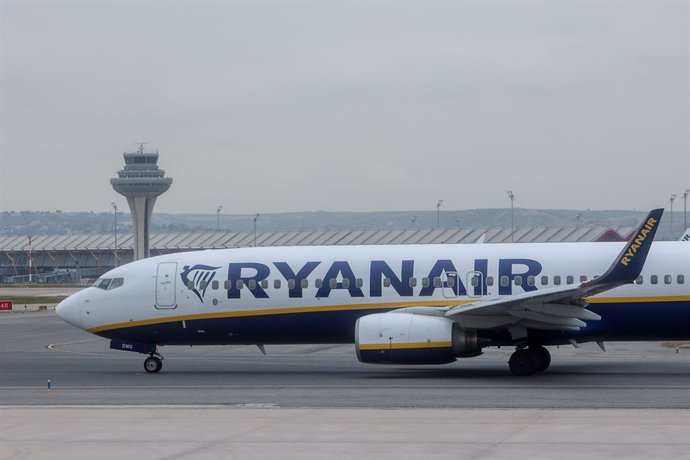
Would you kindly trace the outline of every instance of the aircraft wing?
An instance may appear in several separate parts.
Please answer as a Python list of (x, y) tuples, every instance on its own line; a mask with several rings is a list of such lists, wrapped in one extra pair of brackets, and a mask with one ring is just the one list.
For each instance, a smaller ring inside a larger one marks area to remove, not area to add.
[(514, 296), (499, 297), (468, 304), (442, 307), (430, 312), (428, 308), (407, 308), (399, 311), (448, 317), (467, 329), (490, 329), (520, 326), (527, 328), (549, 330), (578, 330), (587, 324), (582, 320), (599, 320), (600, 316), (586, 309), (588, 305), (586, 298), (615, 288), (625, 284), (633, 284), (640, 274), (660, 221), (664, 209), (655, 209), (649, 213), (635, 233), (633, 237), (602, 276), (576, 285), (537, 290)]

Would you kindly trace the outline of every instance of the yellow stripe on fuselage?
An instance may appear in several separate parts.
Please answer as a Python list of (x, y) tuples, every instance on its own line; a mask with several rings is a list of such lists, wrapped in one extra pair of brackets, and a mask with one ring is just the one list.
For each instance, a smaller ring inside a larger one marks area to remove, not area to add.
[(383, 343), (379, 344), (359, 344), (359, 350), (377, 350), (400, 349), (411, 349), (434, 348), (448, 348), (452, 347), (452, 342), (447, 342), (421, 342), (399, 343), (395, 343), (387, 344)]
[(125, 322), (100, 326), (87, 330), (93, 333), (122, 328), (185, 321), (242, 317), (264, 316), (278, 314), (287, 314), (321, 312), (348, 311), (376, 309), (395, 309), (416, 306), (426, 307), (463, 305), (477, 300), (475, 299), (449, 301), (445, 300), (422, 302), (418, 301), (370, 304), (358, 304), (285, 308), (247, 310), (228, 312), (206, 313), (182, 315)]
[[(434, 301), (415, 301), (367, 304), (357, 304), (284, 308), (248, 310), (180, 315), (174, 316), (117, 323), (91, 328), (88, 332), (95, 333), (124, 328), (185, 321), (260, 316), (302, 313), (347, 311), (381, 309), (397, 309), (415, 306), (422, 307), (456, 306), (479, 301), (476, 299), (455, 300), (447, 299)], [(690, 301), (690, 296), (667, 296), (665, 297), (608, 297), (588, 298), (587, 302), (593, 304), (620, 303), (665, 302)]]
[(690, 296), (651, 296), (649, 297), (594, 297), (586, 299), (587, 303), (593, 304), (608, 303), (631, 303), (654, 302), (669, 302), (690, 301)]

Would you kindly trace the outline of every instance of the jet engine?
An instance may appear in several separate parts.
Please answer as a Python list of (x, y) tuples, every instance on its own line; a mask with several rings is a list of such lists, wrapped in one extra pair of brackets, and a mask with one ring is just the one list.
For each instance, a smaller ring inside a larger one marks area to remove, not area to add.
[(421, 315), (417, 314), (391, 312), (387, 313), (366, 315), (358, 319), (355, 328), (355, 342), (358, 360), (365, 363), (388, 364), (443, 364), (455, 361), (458, 356), (468, 357), (481, 354), (476, 332), (462, 330), (457, 324), (445, 317)]

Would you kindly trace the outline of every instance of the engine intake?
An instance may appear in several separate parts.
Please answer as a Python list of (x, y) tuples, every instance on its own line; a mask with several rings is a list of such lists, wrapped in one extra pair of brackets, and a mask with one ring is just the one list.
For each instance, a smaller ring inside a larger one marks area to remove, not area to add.
[(457, 356), (475, 356), (481, 353), (476, 332), (466, 331), (459, 328), (457, 324), (446, 317), (430, 316), (407, 313), (386, 313), (367, 315), (358, 319), (355, 328), (355, 343), (358, 360), (364, 363), (389, 364), (443, 364), (455, 361)]

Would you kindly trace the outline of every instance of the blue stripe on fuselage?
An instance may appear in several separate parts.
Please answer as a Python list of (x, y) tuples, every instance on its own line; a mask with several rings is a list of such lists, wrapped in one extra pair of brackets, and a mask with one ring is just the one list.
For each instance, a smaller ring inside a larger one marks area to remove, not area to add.
[[(182, 321), (127, 327), (99, 332), (98, 335), (109, 338), (166, 345), (276, 344), (353, 343), (355, 320), (365, 315), (390, 311), (386, 308), (369, 310), (347, 310), (188, 320), (183, 325)], [(544, 344), (563, 343), (566, 338), (596, 337), (611, 341), (638, 340), (690, 340), (690, 301), (682, 301), (591, 304), (588, 309), (602, 316), (601, 321), (588, 321), (588, 326), (576, 332), (559, 332), (530, 330), (529, 338)]]

